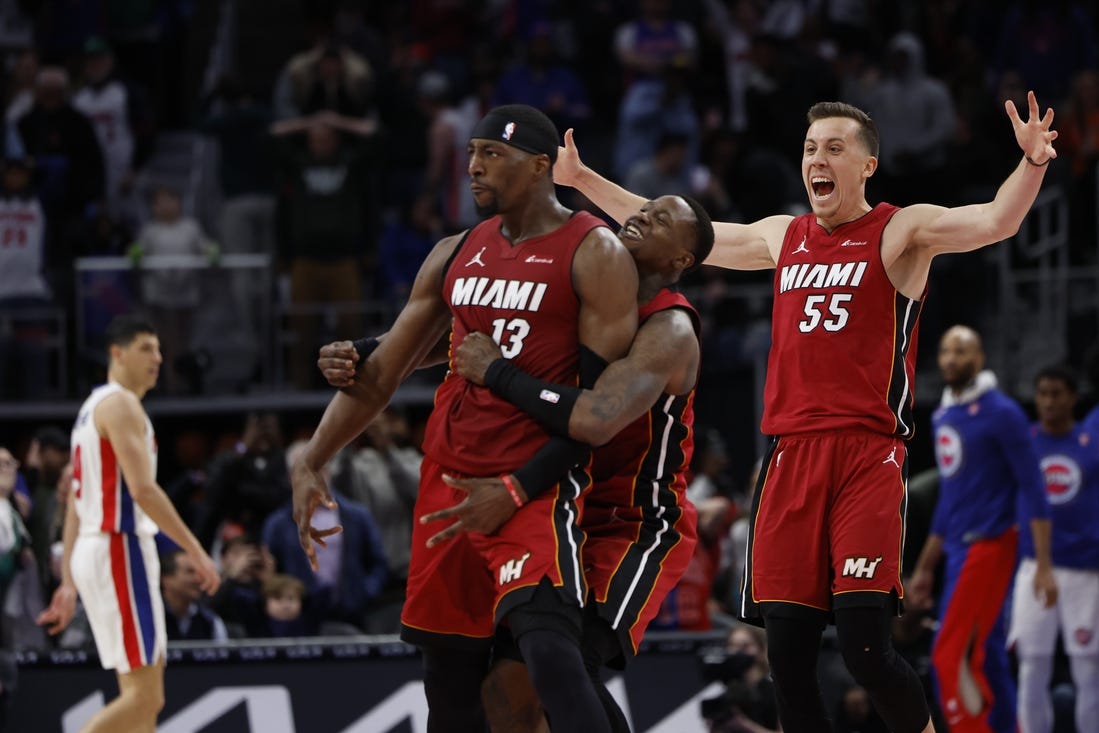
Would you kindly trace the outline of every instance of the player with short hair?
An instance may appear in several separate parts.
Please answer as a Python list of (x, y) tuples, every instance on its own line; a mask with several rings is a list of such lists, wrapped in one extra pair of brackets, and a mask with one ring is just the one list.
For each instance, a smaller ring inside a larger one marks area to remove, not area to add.
[(109, 356), (107, 383), (94, 389), (79, 411), (71, 436), (73, 487), (64, 524), (62, 583), (37, 621), (55, 635), (64, 629), (73, 616), (77, 592), (83, 602), (103, 668), (116, 670), (121, 694), (95, 715), (82, 730), (86, 733), (128, 731), (152, 733), (164, 699), (164, 672), (166, 641), (163, 601), (159, 592), (160, 570), (154, 537), (159, 528), (184, 550), (194, 564), (202, 590), (211, 595), (221, 582), (214, 563), (182, 520), (155, 478), (157, 449), (153, 427), (139, 400), (156, 384), (162, 359), (155, 327), (139, 316), (117, 316), (105, 330)]
[(1049, 687), (1058, 632), (1068, 656), (1075, 693), (1075, 721), (1078, 732), (1099, 730), (1099, 435), (1073, 420), (1073, 411), (1078, 398), (1077, 375), (1066, 367), (1050, 366), (1039, 371), (1034, 380), (1038, 420), (1030, 429), (1045, 483), (1052, 527), (1052, 564), (1059, 595), (1055, 607), (1045, 607), (1031, 591), (1037, 570), (1035, 544), (1024, 517), (1020, 517), (1019, 555), (1022, 559), (1015, 577), (1008, 645), (1014, 647), (1019, 664), (1017, 714), (1021, 733), (1051, 733), (1054, 719)]
[[(772, 336), (762, 429), (774, 439), (764, 459), (754, 503), (741, 614), (765, 625), (782, 726), (787, 733), (817, 733), (830, 729), (817, 678), (817, 656), (824, 625), (834, 618), (845, 663), (891, 729), (900, 733), (934, 730), (921, 684), (912, 669), (895, 653), (890, 640), (890, 619), (903, 597), (900, 568), (906, 495), (907, 460), (904, 440), (911, 438), (916, 328), (932, 259), (938, 254), (973, 250), (1013, 236), (1034, 201), (1053, 151), (1052, 109), (1041, 116), (1032, 92), (1025, 123), (1010, 101), (1005, 106), (1024, 156), (990, 203), (950, 208), (928, 204), (900, 207), (866, 202), (865, 184), (877, 169), (877, 132), (872, 120), (858, 108), (838, 102), (817, 103), (810, 109), (800, 168), (813, 213), (797, 217), (778, 215), (747, 224), (717, 223), (715, 248), (705, 264), (744, 270), (775, 268)], [(569, 130), (554, 173), (558, 182), (575, 187), (620, 222), (640, 206), (639, 198), (582, 164)]]
[[(486, 220), (472, 229), (440, 241), (422, 265), (407, 303), (385, 338), (361, 364), (361, 377), (334, 398), (292, 473), (295, 515), (303, 548), (315, 560), (313, 545), (339, 528), (317, 529), (309, 521), (318, 504), (335, 505), (319, 471), (332, 455), (356, 436), (386, 404), (400, 383), (452, 328), (456, 342), (475, 330), (493, 333), (517, 364), (542, 379), (592, 385), (605, 364), (625, 353), (636, 330), (637, 270), (623, 245), (592, 215), (565, 209), (556, 199), (551, 170), (557, 155), (558, 133), (546, 115), (526, 105), (508, 105), (491, 110), (475, 127), (469, 143), (471, 191)], [(496, 625), (506, 620), (527, 662), (540, 699), (561, 731), (607, 731), (610, 726), (584, 668), (580, 650), (581, 606), (586, 590), (580, 565), (579, 504), (590, 486), (585, 445), (549, 436), (534, 420), (500, 398), (451, 372), (438, 388), (425, 439), (416, 518), (455, 503), (457, 494), (444, 477), (503, 476), (520, 506), (500, 531), (490, 536), (470, 534), (429, 547), (430, 527), (415, 523), (406, 600), (402, 614), (402, 638), (422, 647), (430, 731), (478, 731), (484, 723), (479, 694)], [(578, 466), (558, 482), (563, 468)]]

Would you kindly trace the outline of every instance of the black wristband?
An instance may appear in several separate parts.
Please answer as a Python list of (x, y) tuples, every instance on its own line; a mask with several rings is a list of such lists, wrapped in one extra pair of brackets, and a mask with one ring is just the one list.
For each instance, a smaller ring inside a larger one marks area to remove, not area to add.
[(529, 501), (556, 485), (567, 476), (568, 472), (580, 462), (587, 463), (591, 448), (587, 445), (570, 439), (552, 435), (544, 446), (520, 468), (512, 472), (526, 493)]
[(377, 337), (371, 337), (359, 338), (352, 342), (353, 347), (358, 355), (361, 363), (377, 348), (380, 342)]
[[(489, 365), (484, 376), (485, 385), (494, 393), (516, 406), (535, 419), (552, 433), (566, 438), (569, 434), (569, 421), (573, 408), (581, 393), (579, 388), (560, 385), (536, 378), (525, 373), (509, 360), (499, 357)], [(520, 478), (525, 490), (528, 485)]]
[(1025, 154), (1024, 157), (1029, 164), (1036, 167), (1043, 167), (1049, 164), (1053, 157), (1047, 157), (1047, 160), (1042, 163), (1038, 163), (1031, 159), (1029, 155)]

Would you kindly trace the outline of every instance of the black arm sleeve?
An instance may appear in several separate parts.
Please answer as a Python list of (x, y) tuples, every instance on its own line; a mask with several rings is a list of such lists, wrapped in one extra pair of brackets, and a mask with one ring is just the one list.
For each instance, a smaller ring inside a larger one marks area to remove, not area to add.
[[(587, 461), (591, 448), (587, 444), (557, 435), (552, 435), (545, 445), (525, 464), (514, 472), (529, 499), (533, 499), (555, 484), (570, 470), (580, 462)], [(592, 387), (607, 365), (606, 361), (582, 344), (580, 350), (580, 375), (582, 387)], [(566, 436), (568, 419), (579, 393), (577, 388), (567, 388), (574, 392), (564, 419)], [(527, 375), (516, 368), (516, 372), (526, 378), (547, 385), (555, 391), (565, 389), (561, 386), (543, 382)], [(516, 406), (527, 411), (522, 404), (515, 402)], [(500, 395), (510, 400), (506, 395)]]
[(554, 434), (567, 438), (571, 412), (581, 392), (579, 388), (555, 384), (532, 376), (524, 372), (509, 360), (500, 358), (490, 364), (484, 376), (486, 386), (494, 393), (521, 409)]

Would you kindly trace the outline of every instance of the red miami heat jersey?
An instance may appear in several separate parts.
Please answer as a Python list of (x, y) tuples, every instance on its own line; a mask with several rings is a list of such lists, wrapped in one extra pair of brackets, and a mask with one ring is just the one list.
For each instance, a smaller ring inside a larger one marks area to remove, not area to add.
[[(633, 507), (635, 511), (659, 511), (661, 507), (681, 506), (685, 502), (686, 474), (693, 454), (694, 390), (682, 395), (662, 394), (650, 410), (619, 432), (610, 442), (596, 450), (593, 457), (592, 476), (595, 485), (585, 504), (585, 520), (598, 511), (597, 506), (615, 507), (616, 517), (622, 520), (627, 507)], [(683, 295), (663, 288), (655, 297), (639, 309), (639, 327), (655, 313), (674, 308), (682, 308), (690, 314), (697, 335), (699, 331), (699, 315)]]
[(883, 202), (862, 217), (827, 232), (811, 213), (795, 218), (786, 232), (775, 274), (772, 339), (767, 372), (762, 430), (767, 435), (785, 435), (834, 429), (863, 428), (908, 439), (915, 433), (912, 413), (917, 327), (922, 301), (902, 296), (889, 281), (880, 254), (882, 232), (898, 208)]
[[(500, 345), (503, 355), (527, 373), (553, 383), (578, 384), (579, 345), (578, 324), (580, 304), (572, 285), (572, 264), (577, 247), (592, 229), (604, 223), (587, 212), (578, 212), (553, 232), (512, 245), (500, 232), (501, 219), (495, 216), (474, 228), (449, 263), (443, 281), (443, 293), (453, 313), (452, 344), (459, 344), (472, 330), (489, 334)], [(547, 433), (530, 417), (486, 388), (474, 385), (451, 371), (435, 393), (435, 405), (425, 430), (424, 453), (444, 467), (475, 476), (508, 473), (520, 468), (548, 439)]]
[[(80, 520), (80, 534), (119, 533), (153, 536), (159, 529), (134, 501), (125, 481), (111, 443), (99, 434), (94, 423), (94, 410), (103, 399), (125, 389), (117, 383), (108, 383), (93, 390), (80, 409), (71, 436), (71, 455), (73, 470), (73, 488), (76, 512)], [(154, 477), (157, 464), (157, 446), (152, 425), (146, 415), (145, 443)]]

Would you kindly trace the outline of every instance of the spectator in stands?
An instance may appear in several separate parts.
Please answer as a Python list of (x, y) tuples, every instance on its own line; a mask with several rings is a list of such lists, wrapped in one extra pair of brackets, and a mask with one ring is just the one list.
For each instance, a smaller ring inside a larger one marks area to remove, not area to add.
[[(80, 251), (76, 241), (92, 208), (102, 203), (105, 191), (104, 160), (93, 125), (69, 100), (69, 75), (60, 67), (43, 67), (36, 78), (34, 105), (16, 123), (24, 153), (35, 160), (39, 186), (38, 191), (49, 224), (49, 266), (55, 273), (55, 296), (71, 279), (71, 257)], [(66, 304), (70, 301), (66, 298), (61, 301)]]
[[(18, 52), (11, 64), (4, 97), (6, 132), (8, 136), (17, 135), (15, 125), (19, 117), (27, 113), (33, 104), (35, 83), (39, 68), (39, 56), (37, 50), (29, 47)], [(17, 148), (9, 151), (9, 155), (19, 156), (23, 155), (21, 142), (16, 141)]]
[[(301, 548), (288, 492), (284, 495), (287, 503), (268, 517), (263, 529), (263, 543), (271, 552), (280, 571), (303, 581), (310, 605), (323, 613), (326, 620), (347, 622), (362, 630), (371, 602), (380, 594), (388, 579), (389, 570), (383, 547), (382, 536), (374, 519), (366, 507), (336, 492), (337, 508), (318, 507), (317, 511), (327, 526), (342, 526), (342, 531), (329, 537), (327, 545), (317, 553), (318, 569), (314, 572)], [(304, 440), (288, 448), (288, 464), (291, 468), (304, 446)]]
[(104, 161), (105, 173), (105, 197), (108, 210), (115, 216), (133, 217), (137, 211), (132, 196), (136, 171), (149, 156), (154, 132), (153, 112), (145, 94), (118, 74), (112, 50), (105, 40), (99, 37), (92, 37), (85, 43), (84, 84), (73, 97), (73, 106), (90, 120), (95, 129)]
[(47, 223), (45, 213), (31, 182), (31, 165), (29, 160), (13, 158), (4, 161), (0, 197), (0, 311), (4, 316), (0, 321), (0, 397), (10, 399), (39, 399), (45, 396), (50, 372), (46, 341), (51, 332), (53, 293), (47, 279)]
[[(375, 123), (324, 111), (310, 117), (279, 121), (270, 127), (278, 169), (285, 186), (282, 201), (286, 223), (283, 257), (289, 268), (289, 297), (291, 306), (305, 309), (323, 304), (339, 306), (336, 333), (361, 333), (361, 303), (365, 296), (363, 270), (374, 268), (375, 246), (373, 225), (376, 178), (373, 169), (380, 155)], [(295, 386), (307, 390), (319, 381), (312, 366), (319, 343), (320, 316), (301, 311), (290, 318), (296, 341), (291, 353), (289, 369)], [(306, 137), (304, 150), (294, 138), (301, 133)]]
[(9, 584), (12, 580), (22, 561), (20, 556), (23, 550), (29, 543), (29, 537), (19, 513), (16, 509), (12, 500), (19, 463), (7, 448), (0, 444), (0, 598), (2, 598)]
[(766, 654), (766, 634), (762, 629), (738, 622), (730, 631), (725, 648), (726, 655), (715, 672), (726, 686), (720, 697), (703, 702), (703, 716), (708, 720), (708, 733), (776, 733), (779, 729), (778, 715), (774, 684), (770, 678), (770, 669)]
[(255, 635), (263, 637), (298, 637), (315, 635), (318, 630), (318, 625), (307, 609), (307, 603), (304, 583), (295, 576), (279, 573), (270, 577), (263, 585), (264, 605), (264, 625), (262, 631)]
[(523, 48), (525, 59), (511, 66), (504, 72), (495, 88), (491, 106), (515, 103), (526, 104), (542, 110), (552, 119), (559, 130), (580, 126), (590, 118), (591, 110), (583, 83), (570, 68), (558, 61), (550, 24), (544, 21), (535, 23)]
[(402, 206), (399, 214), (391, 217), (383, 230), (379, 243), (379, 263), (375, 289), (379, 296), (394, 304), (401, 304), (406, 300), (417, 273), (427, 255), (443, 235), (443, 226), (436, 199), (429, 196), (421, 196)]
[(1025, 88), (1042, 90), (1044, 98), (1049, 99), (1057, 106), (1067, 96), (1070, 83), (1076, 72), (1089, 68), (1095, 68), (1097, 59), (1094, 18), (1090, 18), (1085, 5), (1073, 0), (1058, 0), (1054, 2), (1043, 2), (1039, 0), (1022, 0), (1007, 7), (1001, 16), (1000, 37), (992, 71), (997, 77), (1006, 70), (1015, 69), (1021, 74)]
[(1085, 69), (1076, 74), (1072, 81), (1070, 95), (1059, 117), (1059, 149), (1065, 155), (1070, 167), (1069, 180), (1070, 241), (1074, 250), (1083, 250), (1080, 261), (1091, 262), (1095, 257), (1097, 231), (1096, 227), (1097, 177), (1099, 173), (1099, 91), (1099, 69)]
[(206, 489), (206, 504), (203, 521), (196, 534), (205, 547), (211, 548), (219, 527), (224, 523), (239, 526), (245, 536), (254, 541), (259, 539), (265, 519), (286, 500), (290, 493), (285, 454), (278, 417), (272, 412), (252, 412), (247, 416), (243, 434), (235, 446), (216, 457), (210, 466)]
[(931, 191), (936, 203), (951, 204), (949, 182), (944, 174), (948, 162), (955, 126), (954, 104), (948, 88), (942, 81), (927, 74), (924, 67), (923, 45), (913, 33), (903, 32), (894, 36), (889, 43), (888, 67), (884, 78), (868, 92), (866, 112), (876, 121), (881, 138), (880, 165), (875, 178), (879, 180), (881, 196), (900, 205), (907, 205), (919, 200), (927, 200)]
[(197, 640), (225, 641), (229, 638), (225, 624), (214, 612), (200, 603), (203, 594), (193, 562), (183, 550), (175, 549), (161, 556), (161, 587), (163, 595), (167, 636), (170, 641)]
[(435, 200), (441, 208), (445, 229), (450, 233), (473, 226), (479, 221), (469, 189), (468, 160), (467, 147), (470, 133), (481, 114), (470, 106), (458, 104), (453, 93), (452, 85), (440, 71), (428, 71), (421, 76), (417, 86), (418, 98), (421, 110), (428, 121), (427, 138), (428, 158), (424, 172), (423, 195)]
[[(198, 308), (202, 301), (200, 270), (153, 267), (143, 272), (141, 280), (142, 299), (155, 323), (164, 344), (166, 369), (162, 369), (161, 384), (166, 393), (182, 392), (182, 379), (179, 369), (181, 362), (191, 351), (192, 325)], [(211, 262), (216, 262), (220, 249), (206, 236), (197, 220), (184, 214), (182, 200), (178, 192), (166, 186), (159, 186), (152, 192), (152, 219), (142, 227), (129, 255), (138, 265), (144, 257), (160, 255), (185, 255), (205, 257)]]
[(410, 440), (408, 424), (403, 414), (390, 406), (369, 424), (364, 432), (365, 443), (357, 451), (341, 456), (338, 473), (334, 478), (334, 487), (367, 508), (378, 527), (382, 528), (381, 540), (390, 571), (388, 583), (373, 603), (365, 631), (369, 633), (396, 633), (400, 627), (400, 611), (403, 604), (411, 550), (414, 505), (417, 497), (419, 472), (423, 454)]
[(41, 578), (49, 578), (49, 550), (54, 542), (60, 540), (67, 499), (72, 479), (72, 472), (69, 463), (69, 436), (58, 427), (47, 426), (38, 430), (32, 442), (34, 455), (28, 455), (27, 462), (37, 464), (37, 470), (27, 475), (33, 487), (31, 497), (32, 503), (27, 523)]
[(276, 115), (281, 119), (300, 117), (323, 111), (330, 111), (343, 116), (361, 118), (371, 111), (371, 89), (373, 82), (373, 71), (366, 59), (347, 47), (323, 38), (314, 47), (291, 58), (283, 69), (276, 83), (275, 99)]
[(698, 159), (699, 137), (699, 122), (687, 84), (688, 66), (677, 64), (666, 68), (659, 77), (640, 80), (632, 85), (622, 99), (619, 110), (617, 134), (615, 144), (615, 172), (618, 177), (625, 178), (636, 161), (652, 156), (662, 135), (673, 133), (686, 138), (688, 150), (685, 164), (692, 167)]
[(624, 182), (625, 187), (650, 201), (664, 195), (694, 195), (691, 180), (692, 171), (687, 162), (689, 139), (684, 135), (665, 131), (658, 139), (655, 150), (651, 157), (643, 158), (633, 164)]
[(219, 142), (219, 161), (218, 174), (222, 198), (219, 231), (221, 245), (225, 252), (274, 254), (274, 204), (271, 162), (263, 137), (272, 120), (271, 110), (237, 78), (227, 75), (220, 79), (211, 94), (203, 100), (198, 129)]
[(210, 603), (210, 607), (225, 621), (231, 639), (261, 633), (263, 629), (263, 585), (275, 574), (275, 560), (266, 547), (240, 534), (226, 541), (222, 546), (220, 561), (223, 581)]
[(621, 25), (615, 33), (615, 51), (628, 83), (635, 79), (657, 77), (672, 64), (692, 69), (697, 61), (698, 49), (698, 38), (690, 24), (671, 18), (671, 0), (640, 0), (640, 17)]

